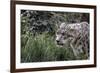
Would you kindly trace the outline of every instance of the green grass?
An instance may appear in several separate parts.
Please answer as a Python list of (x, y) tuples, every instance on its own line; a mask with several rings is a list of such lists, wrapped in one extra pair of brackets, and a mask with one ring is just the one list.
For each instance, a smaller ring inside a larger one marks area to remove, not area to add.
[[(57, 47), (56, 43), (55, 42), (55, 38), (54, 37), (44, 33), (42, 34), (40, 34), (36, 36), (35, 37), (31, 36), (27, 38), (26, 36), (23, 36), (21, 39), (23, 38), (24, 42), (23, 40), (24, 44), (25, 45), (20, 47), (22, 47), (21, 50), (21, 62), (40, 62), (55, 61), (62, 61), (75, 60), (75, 56), (74, 56), (72, 51), (71, 48), (65, 48)], [(79, 59), (84, 59), (82, 57)], [(82, 56), (84, 57), (83, 54)], [(23, 45), (22, 43), (21, 45)]]

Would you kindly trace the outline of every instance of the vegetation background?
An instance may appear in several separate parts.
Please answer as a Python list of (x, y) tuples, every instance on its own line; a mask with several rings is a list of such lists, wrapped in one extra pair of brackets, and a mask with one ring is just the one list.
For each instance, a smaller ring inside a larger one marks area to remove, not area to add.
[[(61, 12), (47, 11), (43, 11), (27, 10), (21, 10), (21, 38), (20, 37), (21, 41), (21, 62), (39, 62), (56, 61), (61, 61), (76, 60), (75, 56), (74, 56), (72, 51), (69, 46), (68, 48), (67, 46), (67, 49), (59, 47), (56, 46), (55, 39), (55, 34), (58, 27), (62, 22), (73, 23), (79, 22), (86, 21), (89, 23), (89, 13), (83, 13), (67, 12)], [(85, 54), (81, 54), (79, 59), (81, 60), (86, 59), (84, 55)]]

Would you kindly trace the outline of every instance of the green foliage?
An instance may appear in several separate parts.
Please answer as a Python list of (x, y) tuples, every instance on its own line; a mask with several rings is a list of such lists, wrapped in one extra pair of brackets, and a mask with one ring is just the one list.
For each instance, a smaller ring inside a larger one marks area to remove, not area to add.
[[(56, 30), (57, 30), (60, 23), (65, 22), (72, 23), (73, 21), (76, 22), (80, 22), (81, 20), (82, 13), (74, 13), (68, 12), (70, 13), (64, 12), (56, 12), (50, 11), (52, 12), (48, 11), (39, 11), (25, 10), (21, 10), (21, 62), (37, 62), (54, 61), (75, 60), (75, 56), (74, 56), (72, 51), (70, 47), (66, 48), (58, 47), (55, 43), (55, 36)], [(79, 59), (86, 59), (84, 55), (81, 55)], [(85, 15), (87, 15), (86, 13)]]
[(38, 35), (34, 37), (30, 37), (27, 42), (27, 43), (24, 48), (21, 49), (21, 60), (22, 58), (21, 62), (34, 62), (49, 61), (59, 61), (70, 60), (74, 60), (75, 59), (73, 54), (71, 54), (71, 50), (69, 49), (68, 49), (57, 47), (54, 41), (54, 38), (47, 34), (43, 33), (42, 35)]

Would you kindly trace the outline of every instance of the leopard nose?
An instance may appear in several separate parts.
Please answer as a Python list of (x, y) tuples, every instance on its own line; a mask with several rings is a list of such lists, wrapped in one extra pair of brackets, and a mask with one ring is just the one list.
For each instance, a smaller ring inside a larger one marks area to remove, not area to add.
[(57, 40), (55, 41), (58, 43), (61, 41)]

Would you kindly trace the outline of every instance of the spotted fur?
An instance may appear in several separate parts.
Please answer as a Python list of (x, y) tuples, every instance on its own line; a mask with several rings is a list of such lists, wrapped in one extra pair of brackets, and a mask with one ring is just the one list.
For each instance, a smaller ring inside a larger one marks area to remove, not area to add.
[(76, 23), (70, 24), (62, 23), (58, 29), (56, 33), (56, 41), (57, 45), (61, 46), (62, 47), (66, 47), (70, 46), (73, 51), (74, 54), (76, 58), (80, 57), (78, 55), (81, 53), (85, 53), (86, 57), (89, 57), (89, 24), (86, 22), (82, 22), (80, 23)]

